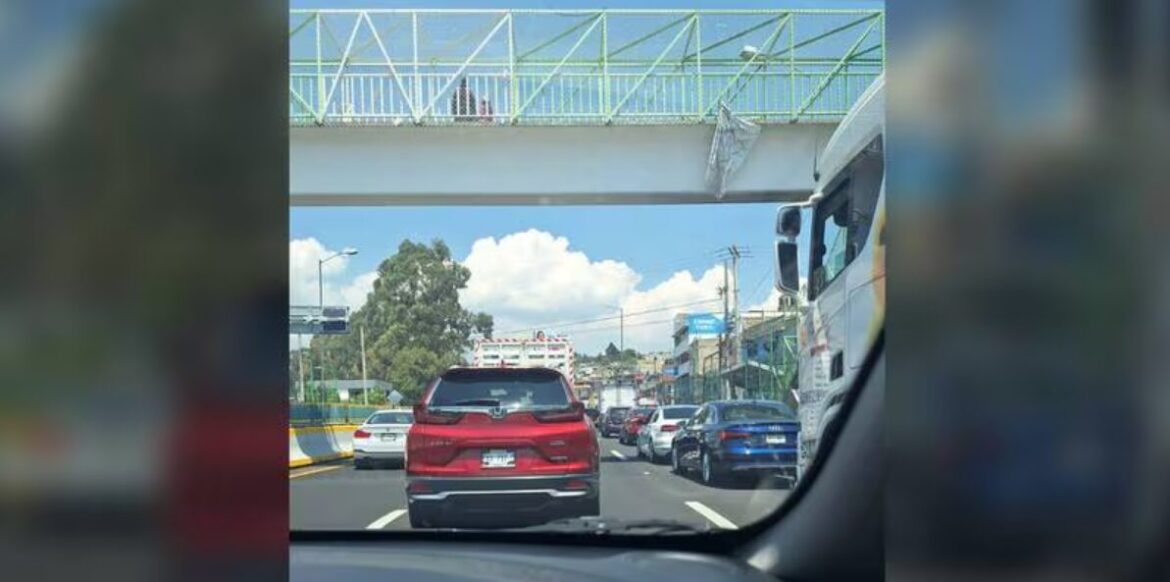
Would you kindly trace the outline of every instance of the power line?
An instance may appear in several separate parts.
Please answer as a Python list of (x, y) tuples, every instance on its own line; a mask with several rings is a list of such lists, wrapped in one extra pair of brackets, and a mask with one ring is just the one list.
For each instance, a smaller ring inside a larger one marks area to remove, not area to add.
[[(507, 331), (495, 332), (496, 335), (503, 335), (533, 331), (537, 331), (548, 328), (554, 328), (558, 329), (592, 323), (616, 320), (620, 319), (623, 315), (614, 315), (605, 317), (569, 322), (552, 323), (534, 326)], [(629, 317), (649, 313), (659, 312), (677, 308), (691, 306), (710, 302), (718, 300), (718, 298), (711, 298), (702, 300), (679, 304), (671, 305), (635, 312), (626, 312), (624, 317)]]

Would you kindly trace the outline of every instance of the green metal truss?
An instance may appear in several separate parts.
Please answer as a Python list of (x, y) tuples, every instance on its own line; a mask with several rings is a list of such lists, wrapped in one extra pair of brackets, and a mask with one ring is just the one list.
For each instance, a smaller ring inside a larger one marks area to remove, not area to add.
[[(685, 124), (714, 123), (720, 102), (725, 102), (737, 114), (761, 123), (832, 122), (841, 118), (885, 65), (883, 10), (581, 10), (301, 9), (289, 11), (289, 116), (293, 126), (352, 125), (440, 125), (458, 123), (529, 125)], [(449, 105), (457, 92), (464, 98), (474, 95), (461, 110)]]

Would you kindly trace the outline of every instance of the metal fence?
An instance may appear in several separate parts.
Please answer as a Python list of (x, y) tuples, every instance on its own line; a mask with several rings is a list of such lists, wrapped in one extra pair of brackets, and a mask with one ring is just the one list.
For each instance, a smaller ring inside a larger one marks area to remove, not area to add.
[(359, 424), (380, 408), (376, 406), (315, 403), (289, 403), (289, 417), (291, 426), (315, 426), (335, 424)]
[(437, 10), (391, 9), (383, 10), (290, 10), (289, 114), (292, 125), (557, 124), (713, 123), (720, 101), (738, 114), (765, 123), (839, 120), (885, 66), (884, 13), (879, 10), (567, 10)]

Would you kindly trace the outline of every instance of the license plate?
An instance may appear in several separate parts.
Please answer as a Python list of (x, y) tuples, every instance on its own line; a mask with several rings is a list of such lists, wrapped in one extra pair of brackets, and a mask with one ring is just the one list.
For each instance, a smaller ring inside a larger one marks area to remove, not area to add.
[(397, 434), (391, 433), (385, 433), (381, 435), (381, 441), (390, 441), (392, 442), (397, 440)]
[(785, 436), (781, 435), (767, 435), (765, 439), (767, 444), (784, 444), (786, 441)]
[(515, 466), (515, 452), (506, 450), (485, 450), (482, 455), (482, 464), (483, 468), (507, 468)]

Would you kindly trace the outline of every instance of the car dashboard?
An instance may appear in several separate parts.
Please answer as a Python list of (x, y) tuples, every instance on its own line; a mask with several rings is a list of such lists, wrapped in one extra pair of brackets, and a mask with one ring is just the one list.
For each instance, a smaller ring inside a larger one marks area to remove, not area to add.
[(293, 543), (290, 548), (290, 580), (308, 582), (346, 580), (408, 580), (420, 582), (440, 582), (464, 580), (514, 582), (518, 580), (585, 580), (608, 581), (646, 580), (697, 581), (723, 580), (734, 581), (776, 581), (771, 577), (743, 563), (726, 558), (688, 552), (615, 548), (529, 545), (523, 544), (408, 541), (373, 541), (369, 542), (327, 542)]

